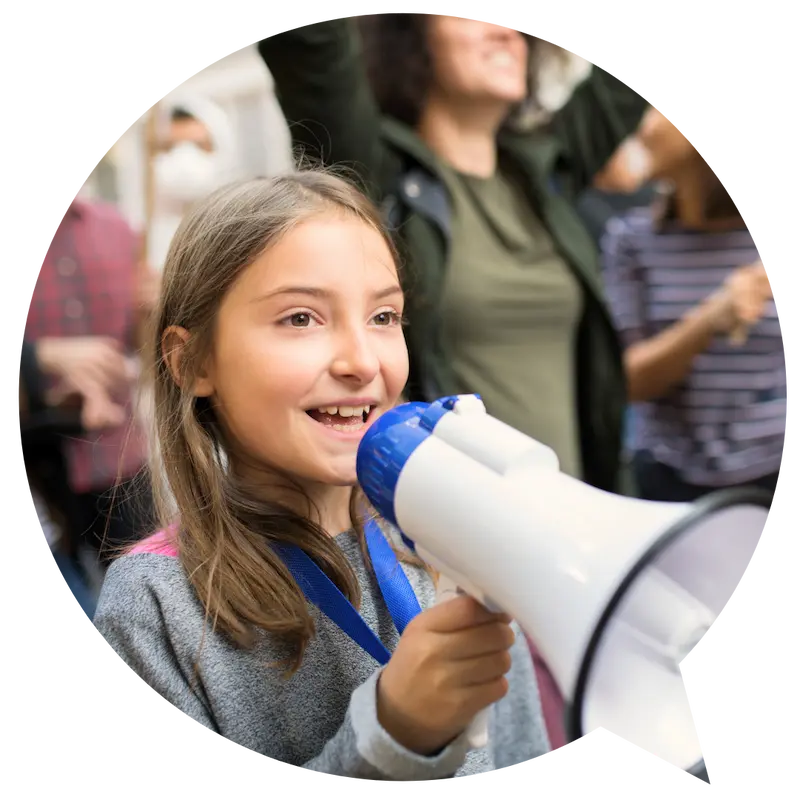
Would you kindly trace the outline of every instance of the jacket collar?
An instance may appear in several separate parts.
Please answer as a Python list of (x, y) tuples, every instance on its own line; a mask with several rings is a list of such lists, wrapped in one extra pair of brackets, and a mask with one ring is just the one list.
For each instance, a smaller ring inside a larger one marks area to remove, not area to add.
[[(545, 128), (538, 132), (520, 133), (505, 129), (498, 136), (498, 151), (521, 165), (535, 163), (541, 174), (546, 174), (558, 166), (564, 156), (556, 138), (548, 134)], [(395, 148), (408, 155), (434, 175), (441, 178), (441, 171), (437, 157), (410, 126), (390, 117), (383, 117), (382, 128), (384, 136)]]
[[(538, 205), (546, 223), (551, 222), (552, 204), (547, 202), (547, 195), (560, 192), (550, 184), (558, 173), (567, 174), (566, 156), (557, 138), (544, 129), (523, 133), (505, 129), (498, 136), (498, 154), (512, 164), (524, 177), (533, 201)], [(400, 189), (406, 200), (415, 210), (434, 220), (447, 236), (449, 232), (449, 213), (439, 213), (449, 194), (438, 159), (412, 128), (392, 118), (383, 118), (383, 134), (393, 147), (411, 158), (417, 167), (430, 174), (433, 184), (440, 184), (442, 188), (437, 197), (431, 197), (434, 193), (427, 191), (424, 197), (409, 197), (404, 184)], [(555, 230), (559, 226), (554, 223), (550, 226), (553, 239), (565, 249), (563, 255), (599, 299), (604, 295), (599, 275), (587, 268), (583, 260), (574, 253), (571, 241), (560, 241)], [(409, 165), (405, 165), (406, 184), (409, 178), (422, 190), (428, 182), (421, 180), (419, 174), (409, 176)], [(561, 198), (560, 203), (569, 203), (568, 198)]]

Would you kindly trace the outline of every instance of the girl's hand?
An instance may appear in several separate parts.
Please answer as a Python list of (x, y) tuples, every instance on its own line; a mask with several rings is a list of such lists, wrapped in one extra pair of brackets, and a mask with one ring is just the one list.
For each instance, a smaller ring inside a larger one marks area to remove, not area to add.
[(505, 676), (511, 666), (510, 648), (515, 638), (508, 615), (491, 613), (469, 596), (461, 596), (423, 611), (406, 628), (393, 655), (381, 674), (378, 685), (377, 709), (379, 723), (399, 744), (422, 755), (430, 755), (440, 750), (464, 731), (478, 712), (501, 699), (509, 689)]

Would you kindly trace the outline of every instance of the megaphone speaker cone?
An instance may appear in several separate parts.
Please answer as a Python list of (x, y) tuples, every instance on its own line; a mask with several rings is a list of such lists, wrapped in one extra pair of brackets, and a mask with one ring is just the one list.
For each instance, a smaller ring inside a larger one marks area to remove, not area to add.
[(682, 768), (707, 779), (702, 754), (679, 667), (683, 659), (713, 623), (739, 583), (759, 541), (769, 509), (770, 496), (758, 490), (720, 491), (703, 498), (656, 540), (624, 578), (599, 619), (585, 652), (566, 720), (568, 739), (575, 739), (600, 726)]

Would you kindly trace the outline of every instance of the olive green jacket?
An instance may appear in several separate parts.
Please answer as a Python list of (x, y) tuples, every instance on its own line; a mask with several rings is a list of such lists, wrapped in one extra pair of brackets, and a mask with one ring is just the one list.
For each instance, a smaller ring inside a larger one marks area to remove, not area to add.
[[(361, 44), (353, 19), (328, 21), (283, 33), (260, 42), (258, 48), (275, 81), (276, 93), (289, 124), (297, 154), (355, 169), (372, 199), (383, 205), (389, 220), (394, 222), (404, 264), (411, 373), (408, 389), (409, 398), (428, 400), (454, 393), (454, 381), (442, 340), (439, 309), (448, 261), (451, 204), (435, 157), (411, 128), (382, 116), (371, 93), (361, 54)], [(499, 158), (515, 170), (556, 245), (584, 290), (584, 310), (576, 342), (577, 398), (584, 480), (605, 490), (630, 492), (621, 459), (626, 390), (620, 346), (605, 304), (595, 245), (574, 209), (574, 202), (619, 145), (636, 127), (647, 105), (641, 97), (604, 71), (596, 68), (545, 130), (523, 134), (503, 131), (498, 140)]]

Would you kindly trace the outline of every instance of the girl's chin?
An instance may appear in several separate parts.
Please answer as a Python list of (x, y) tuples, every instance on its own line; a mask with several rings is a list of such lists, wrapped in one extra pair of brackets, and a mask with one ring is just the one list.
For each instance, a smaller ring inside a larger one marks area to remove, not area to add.
[(343, 488), (354, 487), (358, 485), (358, 480), (355, 468), (355, 462), (352, 466), (344, 467), (339, 470), (326, 470), (322, 471), (312, 479), (312, 482), (334, 488), (340, 487)]

